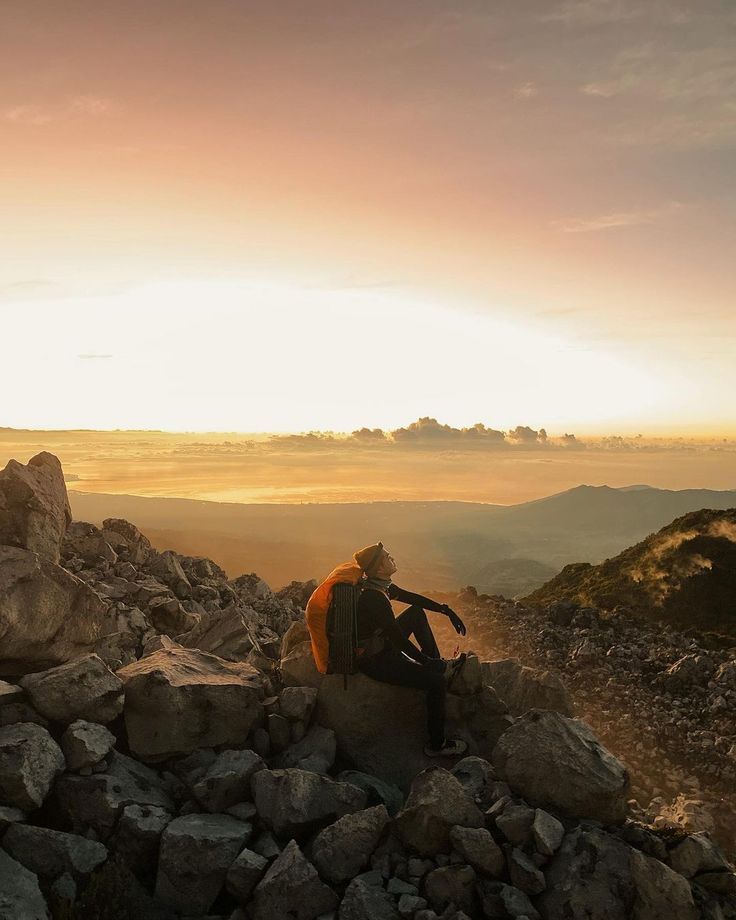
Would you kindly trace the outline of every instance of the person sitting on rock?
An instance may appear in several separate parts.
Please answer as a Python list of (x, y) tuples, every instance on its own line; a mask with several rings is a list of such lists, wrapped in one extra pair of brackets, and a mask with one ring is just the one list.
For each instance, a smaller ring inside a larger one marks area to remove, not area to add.
[[(352, 556), (364, 573), (357, 609), (358, 669), (375, 680), (395, 685), (426, 690), (429, 743), (423, 750), (427, 756), (459, 756), (467, 751), (467, 743), (459, 739), (449, 740), (445, 739), (445, 697), (447, 689), (465, 661), (465, 655), (449, 660), (442, 659), (425, 612), (429, 610), (445, 614), (460, 635), (465, 635), (466, 628), (459, 616), (446, 604), (440, 604), (421, 595), (404, 590), (393, 583), (390, 577), (398, 570), (394, 560), (379, 541), (358, 551)], [(394, 618), (391, 599), (411, 605), (398, 616)], [(419, 647), (410, 641), (412, 634)]]

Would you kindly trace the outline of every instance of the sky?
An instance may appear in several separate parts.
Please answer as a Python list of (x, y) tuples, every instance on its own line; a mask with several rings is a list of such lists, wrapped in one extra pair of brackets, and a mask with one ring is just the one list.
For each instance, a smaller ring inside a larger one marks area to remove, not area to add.
[(736, 206), (736, 7), (728, 0), (519, 0), (511, 2), (203, 0), (4, 0), (0, 5), (0, 356), (5, 386), (0, 425), (28, 428), (159, 428), (169, 430), (307, 431), (399, 426), (426, 415), (452, 425), (543, 426), (552, 433), (732, 433), (736, 362)]

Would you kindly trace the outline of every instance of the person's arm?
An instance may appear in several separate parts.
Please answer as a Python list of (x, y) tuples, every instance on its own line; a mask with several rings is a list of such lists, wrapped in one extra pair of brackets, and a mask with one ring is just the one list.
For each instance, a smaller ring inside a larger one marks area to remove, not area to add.
[(426, 656), (407, 638), (403, 634), (397, 625), (390, 603), (386, 597), (380, 592), (372, 590), (362, 592), (359, 604), (359, 611), (363, 616), (364, 629), (371, 634), (377, 630), (381, 632), (392, 647), (405, 654), (413, 660), (421, 663), (427, 660)]
[(390, 598), (406, 604), (419, 606), (423, 609), (443, 613), (447, 613), (447, 605), (439, 603), (419, 594), (407, 591), (392, 582), (388, 588), (388, 593)]

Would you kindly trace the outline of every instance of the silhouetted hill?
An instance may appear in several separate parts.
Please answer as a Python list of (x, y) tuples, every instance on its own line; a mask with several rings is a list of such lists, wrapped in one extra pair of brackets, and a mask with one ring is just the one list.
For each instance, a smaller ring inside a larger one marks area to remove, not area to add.
[(704, 509), (686, 514), (634, 546), (599, 565), (579, 563), (566, 566), (559, 575), (524, 599), (530, 604), (543, 605), (566, 599), (606, 609), (624, 605), (641, 617), (663, 620), (681, 627), (692, 627), (736, 635), (736, 507), (728, 510)]
[(526, 580), (521, 592), (542, 585), (551, 572), (577, 560), (596, 563), (614, 555), (685, 512), (705, 507), (726, 508), (736, 505), (736, 491), (634, 489), (582, 486), (539, 500), (509, 507), (465, 502), (386, 502), (319, 504), (232, 504), (172, 498), (158, 498), (70, 492), (75, 518), (97, 523), (110, 515), (138, 521), (158, 547), (212, 557), (232, 576), (256, 570), (275, 586), (326, 575), (337, 561), (348, 558), (356, 548), (379, 539), (390, 545), (400, 567), (401, 584), (410, 589), (454, 590), (466, 584), (482, 584), (481, 590), (491, 594), (509, 592), (506, 561), (495, 580), (493, 564), (513, 559), (516, 576)]

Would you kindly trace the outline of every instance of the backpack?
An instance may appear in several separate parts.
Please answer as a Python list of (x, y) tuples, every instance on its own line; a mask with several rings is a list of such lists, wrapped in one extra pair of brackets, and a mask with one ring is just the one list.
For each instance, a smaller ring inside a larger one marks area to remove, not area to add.
[(348, 562), (336, 567), (311, 595), (306, 607), (306, 624), (309, 630), (312, 650), (317, 670), (323, 674), (342, 673), (347, 687), (347, 675), (355, 672), (355, 665), (357, 642), (357, 604), (361, 591), (362, 570), (355, 562)]

